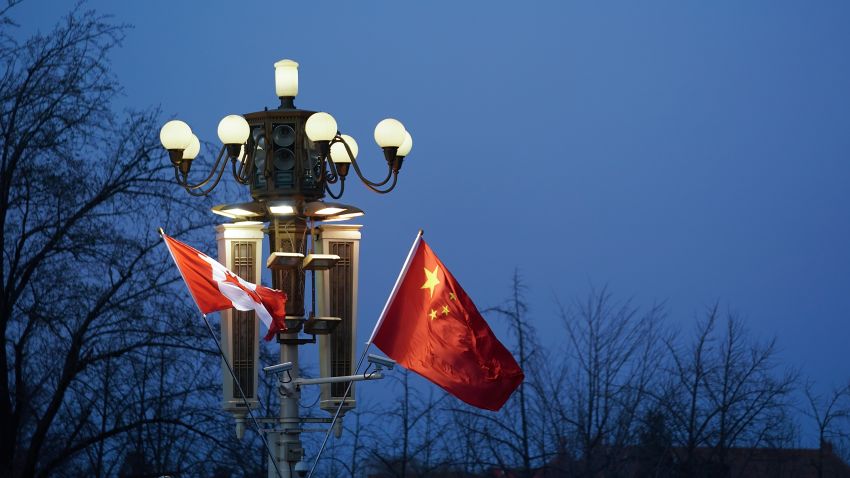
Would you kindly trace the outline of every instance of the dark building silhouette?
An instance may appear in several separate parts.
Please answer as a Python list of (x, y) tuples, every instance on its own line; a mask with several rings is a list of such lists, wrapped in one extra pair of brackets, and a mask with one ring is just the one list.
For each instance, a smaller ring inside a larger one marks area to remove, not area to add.
[[(532, 478), (544, 478), (567, 477), (580, 475), (587, 476), (587, 470), (604, 470), (591, 473), (594, 477), (676, 478), (850, 478), (850, 466), (837, 456), (829, 443), (824, 443), (821, 448), (807, 449), (773, 448), (728, 448), (723, 450), (707, 447), (699, 447), (689, 453), (686, 448), (675, 447), (660, 453), (649, 453), (641, 447), (629, 447), (618, 453), (606, 453), (588, 466), (584, 460), (575, 460), (562, 453), (534, 474)], [(515, 474), (498, 471), (489, 476), (501, 478), (516, 478)]]
[[(717, 449), (706, 447), (697, 448), (688, 453), (686, 449), (677, 447), (651, 455), (639, 447), (629, 447), (617, 453), (607, 453), (588, 463), (584, 460), (577, 460), (564, 453), (559, 454), (544, 466), (533, 471), (531, 478), (566, 478), (576, 476), (588, 476), (588, 470), (595, 478), (805, 478), (850, 478), (850, 466), (837, 455), (829, 443), (824, 443), (820, 448), (806, 449), (772, 448), (730, 448), (724, 450), (722, 460)], [(517, 470), (492, 469), (480, 474), (448, 471), (426, 474), (430, 478), (522, 478), (524, 474)], [(371, 474), (368, 478), (387, 478), (398, 476), (389, 474)], [(406, 478), (419, 478), (418, 474), (410, 472)]]

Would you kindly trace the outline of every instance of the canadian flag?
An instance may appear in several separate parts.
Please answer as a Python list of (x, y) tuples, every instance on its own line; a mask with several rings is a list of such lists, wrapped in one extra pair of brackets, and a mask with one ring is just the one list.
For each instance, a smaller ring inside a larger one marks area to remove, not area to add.
[(285, 331), (285, 308), (287, 297), (284, 292), (248, 282), (239, 277), (218, 262), (188, 245), (170, 237), (163, 233), (162, 236), (191, 294), (202, 313), (206, 314), (216, 311), (232, 308), (242, 311), (255, 311), (256, 315), (269, 328), (265, 340), (270, 340), (280, 331)]

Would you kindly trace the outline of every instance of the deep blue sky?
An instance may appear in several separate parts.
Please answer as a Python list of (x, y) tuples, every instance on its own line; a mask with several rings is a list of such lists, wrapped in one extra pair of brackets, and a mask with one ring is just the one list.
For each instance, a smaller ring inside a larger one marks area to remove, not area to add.
[[(847, 345), (850, 327), (850, 3), (843, 1), (476, 2), (117, 2), (102, 0), (89, 5), (136, 26), (113, 58), (114, 70), (126, 89), (126, 106), (161, 105), (164, 114), (187, 120), (202, 140), (217, 141), (215, 129), (221, 116), (276, 106), (272, 63), (287, 57), (301, 63), (298, 107), (329, 111), (360, 144), (361, 158), (373, 176), (381, 172), (382, 158), (371, 137), (375, 122), (388, 115), (401, 119), (415, 139), (396, 192), (380, 197), (351, 180), (344, 199), (365, 208), (359, 326), (364, 337), (371, 328), (418, 228), (425, 228), (427, 240), (480, 307), (498, 304), (508, 295), (511, 272), (519, 266), (528, 288), (532, 322), (550, 338), (561, 333), (553, 298), (569, 301), (588, 292), (590, 285), (608, 285), (618, 298), (633, 298), (637, 305), (667, 300), (670, 322), (685, 330), (716, 300), (741, 314), (755, 335), (777, 335), (784, 360), (827, 385), (850, 379)], [(28, 1), (16, 10), (22, 33), (52, 25), (70, 3)]]

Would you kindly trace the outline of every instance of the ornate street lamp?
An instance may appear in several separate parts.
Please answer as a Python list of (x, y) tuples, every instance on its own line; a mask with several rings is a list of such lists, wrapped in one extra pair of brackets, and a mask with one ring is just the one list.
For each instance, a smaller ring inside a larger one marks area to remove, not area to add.
[(218, 125), (218, 136), (223, 144), (210, 172), (203, 180), (192, 182), (189, 177), (193, 162), (200, 150), (200, 142), (185, 122), (174, 120), (166, 123), (160, 131), (161, 142), (168, 151), (178, 184), (195, 196), (208, 195), (219, 183), (230, 161), (232, 174), (236, 181), (250, 187), (252, 197), (261, 203), (282, 199), (291, 199), (297, 216), (303, 204), (321, 199), (326, 193), (336, 200), (343, 195), (346, 178), (351, 168), (368, 188), (378, 193), (386, 193), (394, 189), (404, 159), (412, 149), (412, 138), (400, 121), (390, 118), (379, 121), (374, 132), (375, 141), (382, 148), (388, 171), (382, 179), (375, 181), (366, 178), (357, 161), (358, 146), (353, 137), (339, 133), (335, 119), (329, 113), (297, 109), (293, 104), (298, 91), (298, 64), (290, 60), (282, 60), (274, 64), (276, 91), (280, 101), (280, 108), (239, 115), (226, 115)]
[[(325, 194), (336, 200), (343, 196), (346, 179), (351, 169), (370, 190), (384, 195), (395, 188), (403, 161), (412, 148), (412, 138), (399, 120), (388, 118), (378, 122), (374, 132), (375, 141), (382, 149), (387, 168), (386, 175), (374, 181), (365, 177), (357, 160), (359, 146), (352, 136), (341, 134), (331, 114), (297, 109), (293, 101), (298, 92), (298, 63), (287, 59), (275, 63), (275, 87), (281, 105), (276, 109), (223, 117), (217, 128), (222, 145), (211, 170), (201, 181), (190, 181), (192, 165), (200, 150), (200, 143), (187, 124), (178, 120), (169, 121), (161, 128), (160, 139), (169, 155), (177, 183), (193, 196), (207, 196), (220, 182), (228, 165), (236, 182), (249, 186), (252, 202), (216, 205), (211, 211), (235, 221), (217, 227), (218, 259), (227, 267), (251, 282), (260, 283), (262, 240), (268, 237), (270, 254), (265, 264), (272, 270), (272, 286), (287, 293), (286, 317), (287, 331), (278, 335), (281, 363), (288, 364), (289, 384), (321, 384), (321, 408), (334, 415), (337, 410), (342, 413), (355, 407), (354, 389), (347, 382), (380, 378), (380, 374), (353, 378), (356, 331), (360, 225), (327, 224), (364, 215), (356, 206), (324, 201)], [(231, 364), (235, 377), (223, 376), (223, 407), (236, 417), (238, 437), (243, 432), (246, 414), (258, 406), (257, 389), (259, 333), (254, 313), (233, 310), (222, 311), (221, 320), (223, 359)], [(264, 431), (273, 437), (269, 476), (300, 463), (304, 456), (298, 407), (300, 387), (281, 386), (281, 410), (275, 426)], [(298, 378), (298, 346), (315, 342), (318, 335), (321, 378), (306, 379)], [(305, 301), (305, 273), (311, 272), (313, 297)], [(298, 336), (302, 330), (313, 339)], [(241, 387), (245, 397), (235, 394)], [(314, 228), (316, 221), (327, 223)]]

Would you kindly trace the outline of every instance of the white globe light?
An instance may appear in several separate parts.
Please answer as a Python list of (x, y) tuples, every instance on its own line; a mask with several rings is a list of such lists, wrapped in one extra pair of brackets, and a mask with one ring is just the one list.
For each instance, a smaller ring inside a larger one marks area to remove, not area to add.
[(274, 63), (275, 73), (275, 83), (276, 93), (278, 97), (295, 97), (298, 93), (298, 63), (291, 60), (285, 59)]
[(404, 140), (397, 150), (397, 156), (402, 157), (406, 157), (410, 152), (412, 148), (413, 143), (412, 136), (405, 130), (405, 136)]
[(161, 142), (164, 148), (170, 150), (181, 150), (186, 148), (192, 140), (192, 132), (190, 128), (185, 122), (177, 120), (173, 120), (168, 122), (161, 128), (160, 135)]
[(218, 135), (223, 144), (244, 144), (247, 140), (250, 134), (250, 128), (246, 120), (241, 115), (228, 115), (221, 120), (218, 126)]
[[(341, 142), (337, 142), (332, 144), (330, 151), (331, 160), (335, 163), (351, 163), (351, 158), (346, 150), (345, 145)], [(359, 149), (357, 144), (353, 137), (343, 134), (341, 137), (349, 147), (354, 158), (356, 159)]]
[(311, 115), (308, 119), (305, 126), (305, 130), (308, 137), (312, 142), (321, 141), (329, 141), (333, 139), (338, 132), (336, 120), (329, 114), (325, 112), (318, 112)]
[(191, 160), (196, 158), (199, 153), (200, 149), (200, 144), (199, 140), (196, 135), (192, 134), (192, 138), (188, 146), (183, 151), (182, 159), (187, 159)]
[(405, 128), (401, 122), (392, 118), (388, 118), (379, 122), (376, 126), (374, 133), (374, 137), (377, 144), (382, 148), (389, 147), (399, 147), (403, 142), (405, 138)]

